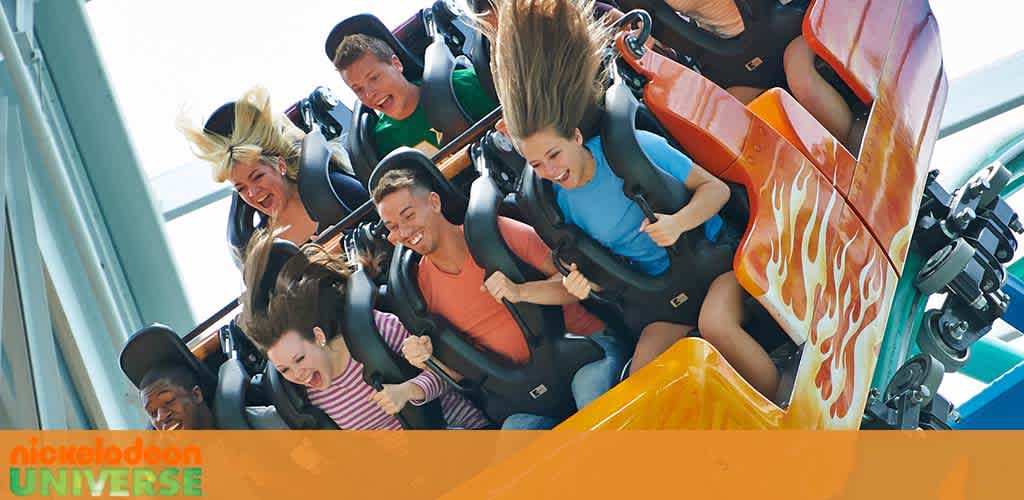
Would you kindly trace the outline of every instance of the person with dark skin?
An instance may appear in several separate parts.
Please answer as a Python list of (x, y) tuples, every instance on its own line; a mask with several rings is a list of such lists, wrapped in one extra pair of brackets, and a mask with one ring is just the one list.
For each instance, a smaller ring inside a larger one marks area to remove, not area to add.
[(185, 366), (174, 364), (163, 364), (150, 369), (139, 384), (141, 401), (153, 427), (158, 430), (188, 430), (215, 429), (215, 424), (213, 414), (198, 383), (198, 378), (194, 372)]

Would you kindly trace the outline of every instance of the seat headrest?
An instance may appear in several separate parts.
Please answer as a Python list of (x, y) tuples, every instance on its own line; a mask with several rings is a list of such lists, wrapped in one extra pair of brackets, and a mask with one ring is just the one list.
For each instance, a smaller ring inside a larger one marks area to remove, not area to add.
[(409, 80), (421, 80), (423, 72), (423, 65), (422, 58), (415, 55), (405, 47), (383, 23), (377, 17), (370, 14), (360, 14), (348, 18), (337, 24), (329, 33), (325, 43), (325, 52), (328, 59), (333, 63), (338, 47), (346, 36), (354, 34), (363, 34), (383, 40), (391, 47), (402, 63), (404, 76)]
[(600, 134), (604, 153), (611, 169), (615, 175), (623, 180), (623, 191), (627, 198), (631, 198), (636, 194), (642, 194), (651, 208), (656, 212), (673, 213), (683, 206), (689, 199), (689, 192), (682, 183), (677, 181), (654, 163), (641, 147), (637, 135), (637, 118), (642, 106), (621, 78), (616, 78), (614, 83), (606, 90), (604, 112), (601, 122)]
[(368, 185), (371, 193), (373, 192), (383, 175), (389, 171), (402, 168), (415, 169), (421, 173), (426, 181), (430, 183), (432, 190), (438, 193), (441, 199), (442, 212), (446, 219), (454, 224), (461, 225), (463, 220), (468, 201), (464, 195), (454, 186), (423, 152), (407, 147), (400, 147), (390, 153), (378, 163), (370, 177)]
[(330, 181), (330, 166), (331, 154), (326, 141), (319, 129), (306, 134), (302, 142), (300, 157), (300, 167), (297, 181), (300, 198), (307, 213), (313, 220), (322, 224), (334, 224), (350, 213), (335, 191)]
[(134, 333), (126, 343), (121, 352), (119, 361), (121, 369), (137, 389), (141, 389), (141, 382), (151, 368), (164, 364), (172, 364), (184, 366), (196, 373), (205, 401), (213, 401), (216, 392), (217, 378), (188, 348), (180, 336), (165, 325), (154, 323)]
[(265, 311), (269, 305), (270, 295), (273, 290), (280, 272), (286, 263), (300, 251), (298, 246), (289, 241), (278, 239), (273, 242), (264, 271), (253, 295), (254, 302), (253, 307), (258, 311)]
[[(260, 227), (265, 227), (268, 220), (266, 215), (244, 202), (236, 191), (231, 194), (227, 230), (227, 238), (236, 258), (240, 264), (244, 257), (244, 251), (255, 230)], [(258, 222), (253, 219), (258, 216)]]
[(204, 132), (220, 135), (226, 137), (230, 136), (233, 131), (235, 119), (235, 101), (230, 101), (217, 108), (210, 116), (204, 124)]

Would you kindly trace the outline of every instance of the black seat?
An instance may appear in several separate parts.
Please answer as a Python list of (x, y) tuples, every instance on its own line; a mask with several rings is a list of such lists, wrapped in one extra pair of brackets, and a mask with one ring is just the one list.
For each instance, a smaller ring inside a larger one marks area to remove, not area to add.
[[(131, 336), (122, 350), (119, 361), (122, 370), (137, 388), (141, 390), (141, 382), (150, 369), (159, 365), (180, 365), (186, 367), (196, 375), (204, 400), (210, 405), (218, 429), (246, 429), (250, 428), (245, 417), (245, 393), (248, 383), (248, 378), (239, 360), (233, 359), (238, 365), (221, 366), (220, 376), (216, 375), (191, 352), (180, 336), (168, 327), (160, 324), (153, 324), (136, 332)], [(237, 367), (240, 371), (232, 370)]]
[[(625, 259), (615, 254), (575, 226), (565, 222), (556, 201), (552, 184), (536, 175), (532, 168), (526, 166), (521, 184), (521, 202), (534, 228), (553, 252), (556, 262), (576, 263), (589, 279), (602, 287), (607, 297), (628, 296), (634, 302), (664, 298), (670, 290), (677, 297), (685, 297), (677, 307), (680, 318), (691, 318), (695, 321), (705, 294), (714, 278), (732, 268), (732, 250), (728, 245), (711, 242), (705, 238), (701, 226), (684, 233), (669, 251), (670, 269), (660, 276), (650, 276), (630, 266)], [(653, 213), (675, 213), (689, 200), (689, 193), (684, 184), (654, 165), (640, 147), (636, 135), (640, 104), (622, 78), (617, 78), (605, 95), (605, 110), (600, 129), (603, 149), (614, 174), (622, 179), (625, 197), (636, 201), (648, 218), (653, 218)], [(685, 281), (675, 271), (687, 270)]]
[[(364, 365), (363, 376), (364, 382), (378, 390), (383, 383), (398, 384), (417, 376), (420, 371), (411, 365), (399, 354), (390, 349), (376, 327), (373, 317), (373, 312), (378, 294), (376, 285), (370, 278), (365, 270), (360, 267), (349, 278), (346, 298), (347, 302), (342, 319), (344, 339), (353, 359)], [(397, 416), (405, 429), (445, 429), (447, 425), (442, 413), (439, 400), (435, 400), (420, 406), (406, 405)]]
[(703, 74), (723, 88), (739, 85), (761, 88), (786, 87), (786, 81), (782, 61), (786, 46), (801, 33), (802, 22), (808, 1), (797, 0), (784, 5), (777, 0), (735, 0), (744, 25), (744, 32), (730, 39), (723, 39), (683, 18), (663, 0), (619, 0), (619, 4), (626, 10), (641, 9), (649, 12), (654, 22), (652, 33), (654, 37), (684, 55), (692, 57), (698, 61)]
[(136, 331), (126, 343), (121, 352), (119, 362), (122, 370), (137, 388), (141, 390), (140, 383), (150, 369), (160, 364), (181, 364), (196, 374), (204, 397), (208, 401), (213, 401), (217, 385), (217, 376), (192, 353), (179, 335), (167, 326), (155, 323)]
[[(601, 349), (589, 339), (567, 338), (560, 308), (518, 304), (508, 306), (526, 338), (531, 358), (525, 365), (516, 366), (497, 354), (479, 349), (444, 318), (428, 311), (417, 283), (418, 255), (399, 244), (393, 254), (388, 280), (388, 291), (393, 311), (411, 332), (431, 336), (437, 358), (466, 378), (455, 386), (476, 401), (490, 418), (500, 422), (513, 413), (523, 412), (562, 418), (576, 410), (570, 387), (572, 377), (581, 366), (602, 358)], [(482, 176), (474, 182), (468, 208), (464, 212), (452, 209), (462, 204), (462, 197), (422, 153), (406, 148), (388, 155), (370, 178), (372, 187), (385, 172), (395, 168), (417, 168), (429, 174), (442, 200), (444, 216), (456, 225), (464, 221), (467, 241), (474, 258), (487, 272), (502, 271), (512, 279), (520, 282), (544, 277), (514, 256), (502, 239), (497, 224), (497, 210), (503, 195), (490, 176)]]
[[(421, 10), (411, 23), (403, 24), (403, 40), (388, 30), (380, 20), (369, 14), (361, 14), (344, 20), (332, 29), (325, 44), (325, 52), (332, 63), (338, 47), (345, 36), (360, 33), (381, 39), (388, 43), (402, 63), (404, 76), (411, 81), (421, 81), (421, 103), (431, 127), (441, 133), (440, 144), (442, 146), (470, 127), (472, 121), (457, 100), (452, 83), (452, 73), (458, 66), (456, 54), (469, 58), (486, 90), (494, 97), (493, 84), (489, 69), (489, 59), (478, 63), (473, 58), (480, 54), (489, 53), (482, 36), (457, 17), (443, 1), (438, 1), (432, 7)], [(374, 140), (374, 130), (379, 116), (372, 110), (357, 101), (352, 117), (352, 123), (345, 143), (357, 178), (365, 184), (380, 158)], [(480, 76), (480, 68), (487, 68), (486, 76)]]
[(332, 168), (331, 154), (324, 136), (319, 130), (307, 133), (302, 142), (299, 173), (297, 181), (300, 198), (310, 218), (324, 226), (335, 224), (353, 211), (356, 207), (349, 207), (335, 190), (330, 178), (332, 171), (340, 173), (336, 168)]
[[(369, 385), (379, 389), (381, 383), (398, 384), (413, 377), (419, 372), (388, 347), (377, 330), (373, 318), (373, 306), (376, 295), (376, 287), (364, 271), (360, 268), (351, 277), (348, 283), (347, 303), (342, 307), (341, 332), (353, 359), (364, 365), (363, 378)], [(291, 428), (309, 429), (320, 428), (337, 428), (336, 423), (307, 399), (305, 388), (284, 379), (271, 363), (267, 363), (264, 374), (270, 397), (280, 416)], [(287, 261), (299, 253), (299, 248), (290, 242), (278, 240), (274, 242), (267, 265), (254, 298), (257, 307), (266, 307), (280, 271)], [(397, 415), (404, 428), (420, 429), (442, 429), (446, 427), (438, 400), (420, 406), (408, 405)]]
[[(338, 429), (337, 424), (324, 412), (311, 403), (306, 396), (304, 388), (292, 383), (281, 376), (272, 363), (267, 362), (264, 367), (263, 380), (270, 399), (281, 419), (292, 429)], [(253, 293), (254, 308), (264, 312), (268, 306), (279, 273), (286, 263), (300, 251), (293, 243), (277, 239), (271, 248), (263, 274)]]

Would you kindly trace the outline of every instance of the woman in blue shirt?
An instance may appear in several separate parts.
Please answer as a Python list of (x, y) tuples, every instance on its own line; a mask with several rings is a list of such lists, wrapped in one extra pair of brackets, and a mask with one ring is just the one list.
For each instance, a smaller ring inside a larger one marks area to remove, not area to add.
[[(671, 246), (685, 232), (702, 226), (706, 237), (713, 240), (728, 231), (717, 214), (729, 198), (728, 186), (669, 145), (662, 137), (640, 131), (637, 138), (646, 155), (658, 166), (683, 182), (692, 194), (690, 202), (674, 214), (656, 214), (657, 222), (649, 223), (637, 205), (623, 195), (622, 180), (613, 174), (606, 160), (599, 136), (585, 141), (579, 127), (587, 113), (595, 109), (603, 97), (600, 54), (607, 45), (609, 28), (591, 19), (592, 0), (523, 0), (501, 3), (494, 55), (496, 90), (503, 107), (505, 123), (518, 148), (538, 175), (553, 182), (560, 208), (566, 221), (579, 227), (615, 253), (628, 258), (640, 270), (652, 276), (667, 272), (670, 263), (665, 247)], [(708, 291), (697, 321), (702, 337), (715, 346), (747, 381), (767, 397), (774, 396), (779, 376), (766, 351), (742, 328), (744, 292), (731, 271), (716, 278)], [(664, 314), (647, 314), (649, 305), (626, 303), (626, 319), (642, 330), (631, 368), (634, 372), (687, 334), (696, 325), (667, 321)], [(568, 290), (582, 299), (595, 287), (574, 264), (570, 264), (571, 273), (562, 280)]]

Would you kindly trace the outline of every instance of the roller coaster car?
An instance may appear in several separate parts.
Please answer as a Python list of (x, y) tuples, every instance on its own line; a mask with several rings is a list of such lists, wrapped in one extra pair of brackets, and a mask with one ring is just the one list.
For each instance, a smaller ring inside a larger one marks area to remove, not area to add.
[(761, 88), (785, 86), (786, 80), (783, 70), (783, 54), (789, 42), (800, 35), (802, 23), (808, 0), (798, 0), (784, 3), (777, 0), (734, 0), (743, 22), (744, 32), (734, 37), (725, 39), (697, 26), (694, 22), (683, 17), (663, 0), (618, 0), (624, 10), (641, 9), (647, 11), (653, 19), (652, 35), (681, 54), (688, 55), (697, 61), (701, 72), (708, 78), (724, 88), (740, 85)]
[(810, 45), (871, 108), (859, 159), (848, 152), (785, 91), (773, 88), (745, 107), (720, 87), (691, 70), (643, 48), (642, 33), (620, 33), (613, 43), (618, 56), (618, 81), (609, 96), (624, 89), (637, 96), (682, 149), (713, 175), (744, 186), (749, 199), (749, 220), (732, 265), (741, 284), (803, 349), (792, 395), (785, 410), (754, 391), (709, 344), (699, 339), (686, 339), (560, 426), (569, 429), (648, 428), (859, 428), (897, 282), (903, 271), (947, 91), (937, 26), (926, 0), (904, 0), (880, 3), (867, 0), (816, 0), (808, 9), (802, 32)]
[[(417, 284), (418, 255), (399, 244), (394, 250), (388, 276), (387, 291), (392, 310), (412, 333), (431, 335), (436, 358), (464, 376), (458, 383), (438, 368), (437, 373), (477, 403), (494, 422), (501, 422), (509, 415), (522, 412), (560, 418), (575, 412), (570, 382), (578, 368), (603, 357), (599, 346), (589, 339), (566, 336), (561, 307), (521, 303), (504, 303), (523, 332), (531, 357), (525, 365), (514, 366), (496, 354), (481, 350), (443, 318), (428, 311)], [(441, 197), (444, 216), (454, 224), (464, 224), (466, 240), (473, 259), (489, 274), (499, 270), (515, 281), (543, 279), (540, 273), (516, 257), (502, 239), (497, 224), (498, 208), (505, 195), (490, 176), (484, 175), (474, 180), (468, 202), (423, 153), (409, 148), (400, 148), (384, 158), (369, 181), (374, 186), (384, 173), (395, 168), (418, 168), (427, 174)]]
[[(325, 53), (332, 62), (343, 37), (353, 34), (365, 34), (383, 40), (388, 43), (402, 62), (404, 76), (410, 81), (419, 81), (421, 90), (420, 102), (432, 128), (441, 134), (440, 145), (443, 146), (471, 126), (473, 122), (459, 104), (452, 83), (452, 72), (460, 65), (473, 67), (484, 89), (497, 102), (490, 70), (488, 42), (479, 31), (472, 28), (472, 21), (462, 16), (449, 2), (438, 0), (432, 7), (422, 10), (392, 33), (378, 18), (369, 14), (362, 14), (345, 19), (332, 29), (325, 44)], [(365, 184), (380, 159), (374, 140), (374, 129), (379, 116), (373, 110), (357, 102), (354, 110), (346, 144), (356, 177)]]

